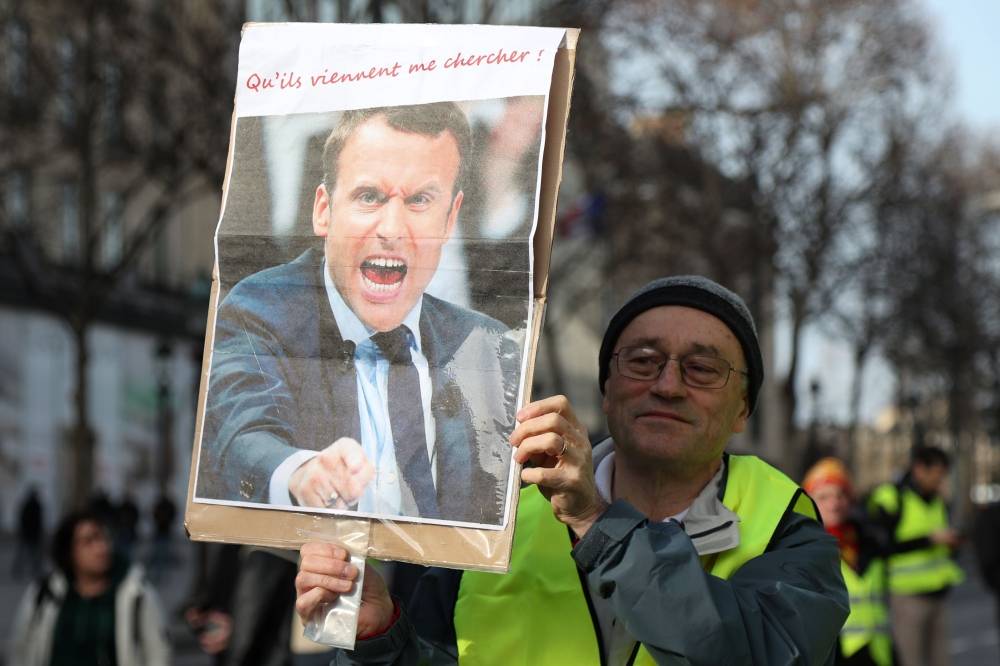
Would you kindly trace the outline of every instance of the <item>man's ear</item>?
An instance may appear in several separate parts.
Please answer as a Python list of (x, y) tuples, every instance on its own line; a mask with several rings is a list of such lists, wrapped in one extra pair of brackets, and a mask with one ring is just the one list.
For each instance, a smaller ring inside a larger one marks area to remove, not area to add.
[(312, 221), (314, 234), (319, 237), (326, 237), (329, 229), (330, 219), (330, 205), (329, 194), (326, 189), (325, 185), (321, 183), (316, 189), (315, 194), (312, 216)]
[(744, 431), (750, 415), (750, 411), (748, 397), (748, 393), (744, 391), (741, 398), (742, 406), (740, 411), (734, 421), (732, 432), (734, 433), (740, 433)]
[(464, 199), (464, 192), (460, 191), (454, 196), (448, 216), (444, 236), (445, 239), (449, 239), (453, 233), (461, 206)]

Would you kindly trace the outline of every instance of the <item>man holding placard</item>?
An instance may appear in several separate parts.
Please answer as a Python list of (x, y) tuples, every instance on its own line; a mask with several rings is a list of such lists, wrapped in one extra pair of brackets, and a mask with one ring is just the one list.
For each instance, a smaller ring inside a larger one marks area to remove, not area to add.
[[(336, 663), (409, 664), (425, 658), (432, 663), (515, 664), (832, 664), (839, 631), (849, 611), (836, 541), (824, 531), (812, 501), (789, 477), (755, 457), (725, 454), (728, 439), (745, 428), (763, 381), (763, 364), (752, 316), (738, 295), (703, 277), (685, 276), (655, 280), (633, 296), (610, 321), (599, 354), (600, 386), (610, 437), (593, 449), (569, 402), (560, 395), (522, 407), (511, 440), (527, 486), (521, 492), (509, 575), (431, 569), (421, 580), (408, 609), (390, 598), (378, 574), (369, 569), (364, 578), (355, 652), (339, 654)], [(332, 544), (308, 543), (301, 549), (297, 610), (304, 619), (351, 589), (359, 571), (345, 561), (346, 552)]]
[(231, 289), (218, 311), (198, 491), (200, 498), (357, 511), (363, 515), (498, 524), (502, 519), (510, 459), (506, 440), (512, 428), (521, 355), (518, 338), (497, 320), (427, 295), (425, 289), (437, 271), (443, 245), (456, 231), (469, 166), (470, 128), (462, 110), (451, 101), (431, 104), (346, 111), (324, 144), (322, 182), (315, 188), (311, 228), (323, 241), (323, 253), (311, 250), (289, 263), (251, 275)]

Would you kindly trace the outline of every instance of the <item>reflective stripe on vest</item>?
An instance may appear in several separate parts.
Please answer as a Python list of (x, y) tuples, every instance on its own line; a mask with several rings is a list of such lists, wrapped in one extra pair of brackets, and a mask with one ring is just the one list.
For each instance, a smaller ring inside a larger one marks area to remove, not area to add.
[(859, 575), (851, 566), (841, 560), (841, 569), (850, 599), (850, 614), (840, 634), (841, 651), (845, 657), (849, 657), (867, 646), (871, 657), (880, 666), (890, 666), (892, 662), (892, 646), (886, 597), (885, 563), (877, 558), (869, 564), (863, 575)]
[[(601, 653), (596, 616), (591, 613), (589, 598), (583, 592), (585, 583), (571, 555), (572, 546), (567, 527), (555, 519), (551, 507), (534, 485), (521, 490), (509, 575), (467, 571), (463, 574), (455, 609), (454, 618), (460, 662), (472, 664), (601, 664)], [(740, 517), (740, 544), (736, 548), (702, 558), (702, 565), (710, 574), (727, 579), (743, 564), (764, 552), (786, 510), (790, 509), (816, 519), (814, 504), (788, 477), (755, 456), (728, 456), (726, 490), (722, 502)], [(656, 664), (646, 649), (640, 646), (632, 664)]]
[[(950, 556), (950, 549), (944, 545), (933, 545), (927, 548), (894, 554), (889, 557), (889, 588), (892, 594), (912, 595), (937, 591), (960, 583), (964, 578), (964, 574)], [(947, 528), (948, 520), (945, 504), (940, 497), (936, 497), (928, 504), (915, 491), (907, 487), (900, 489), (895, 486), (887, 484), (877, 488), (871, 500), (891, 513), (898, 513), (899, 519), (894, 535), (896, 542), (900, 542), (928, 536), (935, 531)]]

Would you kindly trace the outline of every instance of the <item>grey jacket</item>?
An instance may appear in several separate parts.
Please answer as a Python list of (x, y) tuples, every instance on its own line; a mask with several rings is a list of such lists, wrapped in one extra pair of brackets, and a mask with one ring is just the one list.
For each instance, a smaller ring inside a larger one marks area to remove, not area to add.
[[(713, 530), (731, 519), (722, 503), (728, 470), (726, 466), (694, 501), (683, 523), (652, 523), (627, 502), (616, 501), (577, 544), (572, 553), (587, 582), (585, 593), (592, 599), (604, 598), (630, 635), (643, 644), (660, 664), (756, 664), (769, 666), (832, 664), (839, 631), (848, 614), (848, 599), (840, 571), (838, 545), (818, 522), (787, 509), (767, 550), (738, 569), (727, 581), (706, 573), (699, 559), (699, 548), (706, 553), (733, 547), (739, 535), (725, 528)], [(450, 623), (460, 576), (431, 570), (426, 574), (427, 584), (419, 587), (407, 612), (383, 635), (357, 644), (354, 653), (339, 652), (334, 664), (415, 664), (423, 657), (433, 663), (457, 662), (453, 624), (450, 635), (437, 624)], [(610, 440), (595, 449), (595, 465), (612, 447)], [(566, 628), (571, 632), (600, 631), (595, 626)], [(711, 532), (712, 539), (691, 538), (686, 530), (694, 534)]]
[[(120, 666), (166, 666), (171, 663), (170, 647), (167, 641), (163, 614), (158, 595), (145, 581), (142, 568), (136, 565), (131, 567), (115, 592), (115, 628), (116, 663)], [(68, 587), (67, 578), (55, 572), (44, 581), (44, 591), (41, 582), (34, 583), (27, 588), (18, 607), (13, 629), (8, 663), (20, 666), (45, 666), (49, 664), (55, 627)]]

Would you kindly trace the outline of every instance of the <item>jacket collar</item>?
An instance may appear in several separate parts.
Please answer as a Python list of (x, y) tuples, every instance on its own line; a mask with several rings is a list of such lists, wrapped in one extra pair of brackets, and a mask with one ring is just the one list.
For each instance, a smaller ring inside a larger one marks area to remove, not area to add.
[[(691, 540), (699, 555), (707, 555), (733, 549), (740, 544), (739, 525), (740, 520), (737, 514), (722, 503), (728, 472), (728, 453), (723, 458), (723, 463), (716, 474), (694, 500), (689, 507), (682, 523), (682, 527)], [(615, 449), (613, 440), (609, 437), (596, 445), (593, 452), (594, 468)]]

